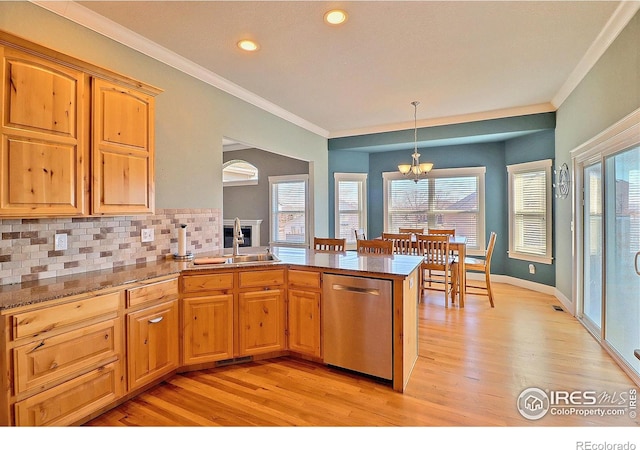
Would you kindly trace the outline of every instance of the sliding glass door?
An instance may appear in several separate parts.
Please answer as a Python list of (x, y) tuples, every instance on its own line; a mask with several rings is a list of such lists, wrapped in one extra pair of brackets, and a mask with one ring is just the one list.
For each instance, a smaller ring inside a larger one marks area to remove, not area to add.
[(640, 348), (640, 270), (640, 203), (640, 147), (636, 147), (605, 158), (605, 269), (605, 340), (636, 372), (640, 374), (640, 361), (634, 357), (634, 350)]
[(603, 252), (604, 244), (603, 240), (602, 189), (602, 164), (599, 162), (584, 168), (583, 176), (584, 184), (583, 215), (584, 219), (583, 228), (583, 277), (585, 281), (583, 288), (583, 298), (582, 317), (598, 336), (601, 332), (602, 320), (603, 270)]

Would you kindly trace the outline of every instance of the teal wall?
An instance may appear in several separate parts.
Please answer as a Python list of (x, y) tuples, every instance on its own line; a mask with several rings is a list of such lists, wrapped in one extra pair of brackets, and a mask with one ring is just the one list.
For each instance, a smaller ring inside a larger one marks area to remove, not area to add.
[[(640, 107), (640, 11), (633, 18), (577, 87), (558, 109), (555, 145), (556, 166), (566, 163), (571, 167), (570, 151), (595, 136)], [(557, 199), (554, 210), (556, 243), (556, 287), (558, 291), (573, 302), (572, 287), (573, 260), (572, 251), (572, 201), (570, 197), (566, 199)], [(572, 172), (572, 179), (576, 178)]]
[[(123, 74), (164, 89), (156, 99), (156, 207), (161, 208), (223, 208), (222, 173), (222, 138), (226, 137), (265, 150), (309, 162), (313, 172), (314, 205), (317, 210), (324, 211), (328, 208), (328, 162), (327, 139), (293, 124), (153, 59), (29, 2), (21, 1), (10, 2), (0, 1), (0, 30), (7, 32), (68, 55)], [(315, 217), (315, 233), (328, 234), (328, 217), (318, 213)]]
[[(329, 236), (335, 236), (335, 192), (334, 173), (369, 173), (369, 155), (363, 152), (347, 151), (341, 151), (339, 152), (329, 153), (329, 194), (330, 204), (328, 212), (329, 220)], [(367, 180), (367, 192), (368, 188), (369, 180)]]
[[(536, 160), (553, 159), (555, 152), (555, 134), (554, 130), (548, 130), (533, 135), (529, 135), (509, 140), (505, 142), (505, 161), (506, 165), (516, 164), (528, 162)], [(550, 264), (534, 263), (536, 270), (536, 274), (530, 274), (528, 266), (531, 262), (515, 259), (508, 259), (506, 274), (513, 277), (549, 285), (555, 287), (556, 274), (555, 263)], [(552, 234), (552, 255), (556, 254), (555, 249), (557, 244), (555, 238)], [(546, 280), (550, 282), (543, 282), (540, 280)], [(506, 244), (508, 251), (508, 243), (504, 243)]]
[[(492, 231), (496, 231), (498, 237), (492, 261), (492, 273), (511, 276), (551, 286), (555, 284), (555, 265), (536, 264), (536, 274), (528, 274), (528, 262), (508, 259), (508, 198), (506, 165), (515, 163), (554, 158), (554, 114), (543, 114), (517, 119), (511, 118), (504, 121), (486, 121), (482, 123), (474, 123), (472, 128), (487, 135), (498, 133), (507, 124), (519, 123), (520, 131), (543, 130), (504, 141), (488, 143), (424, 147), (419, 148), (421, 160), (432, 161), (436, 169), (467, 167), (486, 167), (485, 180), (485, 206), (486, 239)], [(361, 150), (407, 144), (393, 139), (413, 141), (413, 133), (406, 135), (395, 133), (379, 133), (380, 141), (373, 139), (374, 135), (362, 136), (362, 141), (355, 138), (340, 138), (339, 143), (329, 140), (329, 175), (333, 180), (333, 173), (347, 170), (340, 170), (368, 157), (368, 232), (370, 236), (378, 236), (384, 231), (383, 190), (382, 172), (395, 172), (399, 163), (406, 162), (412, 152), (405, 150), (366, 153)], [(459, 125), (438, 131), (438, 135), (454, 139), (456, 133), (467, 136), (465, 128)], [(332, 150), (336, 148), (346, 148), (347, 143), (361, 152)], [(333, 195), (330, 195), (330, 209), (333, 210)], [(421, 129), (422, 135), (427, 136), (426, 129)], [(517, 126), (508, 132), (518, 132)], [(356, 159), (353, 154), (363, 155)], [(363, 160), (359, 165), (366, 167)]]

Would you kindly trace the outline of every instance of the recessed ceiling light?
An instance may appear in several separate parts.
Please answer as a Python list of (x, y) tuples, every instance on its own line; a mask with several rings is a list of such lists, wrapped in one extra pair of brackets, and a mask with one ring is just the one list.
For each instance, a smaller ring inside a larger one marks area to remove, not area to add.
[(245, 39), (246, 40), (242, 40), (237, 43), (238, 47), (243, 50), (249, 52), (253, 52), (258, 50), (259, 49), (259, 45), (255, 42), (251, 40)]
[(324, 18), (325, 22), (332, 25), (338, 25), (344, 23), (347, 19), (347, 14), (345, 11), (336, 9), (337, 10), (331, 10), (325, 13)]

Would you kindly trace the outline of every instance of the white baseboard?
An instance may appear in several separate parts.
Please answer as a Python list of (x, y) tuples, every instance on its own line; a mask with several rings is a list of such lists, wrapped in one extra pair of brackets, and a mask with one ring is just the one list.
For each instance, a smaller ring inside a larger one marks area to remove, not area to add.
[[(575, 317), (575, 304), (555, 287), (513, 277), (509, 276), (492, 274), (491, 279), (493, 282), (509, 284), (549, 295), (556, 297), (565, 309)], [(484, 281), (484, 273), (467, 272), (467, 278), (471, 280), (479, 280)]]

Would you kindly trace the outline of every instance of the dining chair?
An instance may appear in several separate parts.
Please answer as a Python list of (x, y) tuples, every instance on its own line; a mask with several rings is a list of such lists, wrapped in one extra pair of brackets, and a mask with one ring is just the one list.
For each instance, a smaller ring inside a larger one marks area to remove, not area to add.
[[(467, 283), (465, 287), (467, 289), (477, 289), (482, 291), (480, 292), (474, 292), (480, 295), (487, 295), (489, 298), (490, 304), (493, 309), (494, 305), (494, 299), (491, 286), (490, 273), (491, 260), (495, 245), (497, 233), (492, 232), (487, 246), (485, 259), (469, 257), (465, 257), (465, 271), (478, 272), (483, 272), (485, 276), (485, 286), (475, 285)], [(454, 278), (457, 278), (457, 262), (455, 262), (451, 269), (454, 274)], [(459, 282), (454, 285), (454, 290), (459, 288)]]
[(424, 232), (424, 228), (399, 228), (399, 233), (421, 234), (425, 233)]
[[(432, 228), (431, 228), (428, 229), (428, 234), (455, 236), (455, 229)], [(451, 255), (455, 257), (455, 253), (452, 249), (451, 254)]]
[(393, 254), (399, 254), (410, 255), (415, 254), (415, 247), (412, 241), (412, 235), (407, 233), (386, 233), (382, 232), (382, 240), (389, 241), (393, 242)]
[(384, 254), (393, 255), (393, 242), (388, 240), (378, 239), (374, 239), (372, 240), (357, 240), (356, 248), (358, 253), (365, 254)]
[[(444, 285), (445, 305), (448, 308), (450, 295), (452, 304), (455, 299), (454, 295), (457, 290), (454, 290), (452, 275), (453, 266), (455, 259), (451, 256), (449, 246), (449, 236), (445, 235), (429, 235), (420, 234), (416, 236), (416, 245), (417, 249), (423, 256), (423, 261), (421, 266), (422, 274), (421, 291), (433, 289), (431, 283), (441, 283)], [(431, 278), (432, 271), (437, 271), (442, 272), (443, 278)]]
[(337, 252), (345, 251), (346, 243), (346, 239), (342, 238), (322, 238), (314, 237), (314, 249), (322, 251), (339, 251)]
[(355, 229), (354, 231), (356, 239), (357, 240), (366, 240), (364, 229)]
[(439, 234), (444, 235), (455, 236), (455, 229), (448, 229), (432, 228), (428, 228), (428, 234)]

